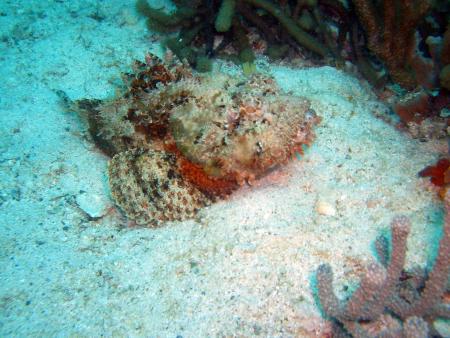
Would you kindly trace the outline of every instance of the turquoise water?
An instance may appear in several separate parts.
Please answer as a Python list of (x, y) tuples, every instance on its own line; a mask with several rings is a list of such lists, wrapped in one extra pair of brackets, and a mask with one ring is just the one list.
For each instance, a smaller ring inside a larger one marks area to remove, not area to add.
[[(121, 82), (120, 72), (129, 72), (133, 59), (143, 60), (147, 51), (163, 57), (160, 35), (149, 32), (145, 20), (135, 12), (134, 1), (5, 1), (0, 4), (0, 73), (0, 265), (0, 337), (95, 336), (168, 337), (307, 337), (324, 336), (332, 330), (332, 324), (318, 306), (314, 281), (318, 267), (325, 263), (332, 266), (334, 273), (334, 290), (341, 299), (348, 298), (357, 287), (365, 267), (374, 260), (374, 242), (381, 233), (388, 234), (391, 220), (398, 215), (409, 216), (411, 224), (405, 268), (431, 266), (442, 230), (444, 210), (435, 187), (416, 173), (449, 151), (446, 138), (423, 142), (396, 128), (389, 106), (378, 99), (373, 88), (350, 67), (346, 71), (325, 65), (315, 65), (306, 57), (288, 62), (273, 62), (258, 54), (255, 63), (258, 70), (270, 74), (284, 93), (305, 97), (322, 120), (316, 131), (316, 139), (300, 159), (296, 158), (249, 186), (245, 185), (230, 196), (201, 210), (193, 219), (165, 224), (157, 228), (135, 227), (114, 204), (108, 184), (107, 169), (109, 158), (95, 146), (85, 120), (67, 106), (72, 100), (112, 98)], [(242, 68), (227, 60), (214, 62), (214, 69), (234, 75), (241, 74)], [(448, 336), (448, 323), (440, 322), (438, 331)]]

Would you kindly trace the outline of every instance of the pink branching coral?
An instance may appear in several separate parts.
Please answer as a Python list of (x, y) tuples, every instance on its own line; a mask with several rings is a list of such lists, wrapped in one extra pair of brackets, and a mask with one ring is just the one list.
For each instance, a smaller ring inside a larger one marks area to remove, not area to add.
[(330, 266), (325, 264), (320, 266), (317, 273), (318, 295), (322, 307), (326, 315), (333, 319), (355, 337), (370, 337), (389, 336), (409, 337), (408, 332), (420, 332), (425, 333), (421, 337), (426, 337), (428, 333), (433, 334), (433, 323), (436, 318), (450, 318), (450, 307), (443, 299), (447, 286), (450, 269), (450, 194), (447, 194), (445, 202), (446, 213), (442, 236), (440, 241), (438, 254), (432, 269), (428, 274), (407, 272), (403, 270), (406, 253), (406, 243), (410, 228), (409, 220), (405, 217), (395, 218), (391, 225), (392, 239), (392, 251), (389, 256), (385, 243), (377, 241), (377, 249), (382, 265), (375, 263), (369, 265), (359, 287), (346, 303), (341, 302), (334, 293), (332, 286), (333, 274)]

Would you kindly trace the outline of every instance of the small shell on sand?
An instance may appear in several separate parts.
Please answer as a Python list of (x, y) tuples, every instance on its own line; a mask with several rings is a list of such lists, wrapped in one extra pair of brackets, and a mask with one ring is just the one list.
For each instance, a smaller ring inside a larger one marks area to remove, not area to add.
[(315, 208), (317, 213), (321, 215), (330, 216), (335, 216), (336, 214), (336, 210), (334, 206), (328, 202), (319, 200), (320, 201), (317, 201)]

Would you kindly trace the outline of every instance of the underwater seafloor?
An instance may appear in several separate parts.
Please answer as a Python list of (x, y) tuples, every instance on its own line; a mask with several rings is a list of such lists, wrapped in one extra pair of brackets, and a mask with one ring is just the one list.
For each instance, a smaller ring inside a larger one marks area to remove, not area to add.
[[(253, 336), (312, 337), (324, 335), (331, 325), (322, 317), (314, 297), (314, 275), (320, 263), (330, 263), (335, 273), (334, 289), (342, 299), (357, 285), (363, 267), (374, 258), (373, 244), (379, 233), (388, 232), (392, 218), (400, 214), (410, 217), (413, 229), (408, 241), (407, 267), (430, 264), (435, 254), (443, 220), (442, 205), (428, 180), (417, 176), (418, 172), (448, 150), (444, 141), (418, 142), (375, 116), (390, 113), (364, 81), (331, 67), (292, 69), (258, 60), (258, 65), (272, 73), (282, 89), (307, 97), (323, 120), (316, 130), (317, 138), (301, 160), (297, 159), (252, 187), (244, 187), (227, 199), (202, 210), (194, 220), (170, 223), (158, 228), (130, 228), (110, 200), (106, 175), (107, 158), (89, 140), (86, 127), (75, 113), (67, 112), (61, 104), (62, 91), (71, 99), (111, 97), (123, 71), (128, 69), (133, 59), (142, 59), (147, 51), (162, 55), (157, 38), (148, 32), (144, 21), (134, 13), (134, 1), (1, 1), (0, 73), (0, 337), (97, 336), (147, 336), (162, 337)], [(448, 323), (439, 324), (441, 334), (450, 336)]]

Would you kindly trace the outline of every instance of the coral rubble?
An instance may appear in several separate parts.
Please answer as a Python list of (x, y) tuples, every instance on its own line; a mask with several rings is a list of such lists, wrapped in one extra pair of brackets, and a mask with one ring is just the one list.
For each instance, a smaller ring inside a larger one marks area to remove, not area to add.
[(302, 146), (311, 144), (314, 136), (313, 128), (320, 120), (304, 98), (284, 95), (271, 77), (256, 73), (249, 77), (231, 76), (219, 73), (196, 76), (188, 66), (173, 59), (166, 64), (153, 55), (147, 55), (145, 63), (139, 62), (134, 63), (134, 72), (124, 76), (126, 87), (122, 94), (112, 100), (81, 100), (78, 106), (86, 111), (93, 140), (112, 158), (109, 165), (109, 178), (112, 195), (117, 204), (129, 218), (140, 224), (156, 225), (168, 220), (180, 220), (192, 217), (199, 208), (218, 198), (225, 197), (245, 183), (251, 183), (269, 171), (287, 162), (297, 152), (302, 152)]

